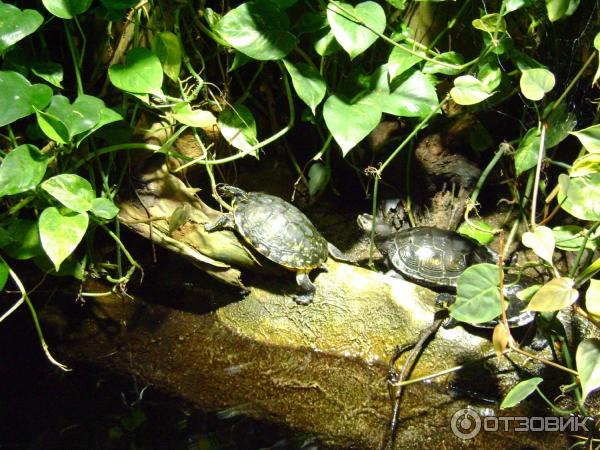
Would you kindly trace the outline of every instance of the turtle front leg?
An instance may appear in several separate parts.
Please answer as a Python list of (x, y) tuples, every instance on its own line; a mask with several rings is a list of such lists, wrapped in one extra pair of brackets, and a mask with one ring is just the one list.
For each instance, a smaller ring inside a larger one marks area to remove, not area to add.
[(293, 298), (295, 302), (301, 305), (308, 305), (313, 301), (316, 288), (312, 282), (311, 282), (307, 271), (298, 271), (296, 274), (296, 279), (298, 286), (298, 292), (294, 294)]
[(219, 217), (214, 223), (210, 224), (206, 223), (204, 226), (205, 231), (210, 232), (215, 231), (219, 231), (225, 229), (234, 229), (235, 225), (233, 215), (228, 213)]

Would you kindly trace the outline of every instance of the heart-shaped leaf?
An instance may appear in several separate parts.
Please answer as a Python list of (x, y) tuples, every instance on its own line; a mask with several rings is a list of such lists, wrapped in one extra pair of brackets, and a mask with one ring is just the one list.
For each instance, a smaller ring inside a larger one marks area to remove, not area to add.
[(589, 313), (599, 318), (600, 318), (600, 280), (592, 279), (588, 288), (586, 292), (586, 308)]
[(90, 210), (95, 216), (108, 220), (110, 220), (117, 216), (119, 212), (119, 208), (115, 205), (113, 201), (107, 198), (100, 197), (92, 200), (92, 206)]
[(535, 377), (530, 379), (522, 381), (512, 388), (507, 394), (500, 406), (500, 409), (510, 408), (518, 404), (536, 390), (537, 386), (542, 382), (543, 382), (543, 378), (539, 377)]
[(429, 114), (437, 108), (438, 102), (436, 90), (429, 78), (419, 71), (405, 72), (402, 76), (395, 79), (389, 87), (387, 81), (387, 70), (378, 71), (382, 74), (378, 79), (376, 88), (380, 94), (378, 102), (385, 113), (405, 117), (423, 117)]
[(390, 80), (392, 80), (396, 77), (400, 75), (422, 60), (420, 57), (408, 52), (401, 47), (394, 46), (388, 60), (387, 66), (388, 68)]
[(562, 277), (560, 278), (554, 278), (540, 288), (534, 295), (527, 306), (526, 310), (543, 312), (548, 311), (553, 312), (569, 306), (577, 300), (579, 295), (578, 291), (574, 287), (574, 282), (571, 278)]
[(553, 73), (546, 69), (542, 68), (536, 68), (523, 71), (520, 80), (520, 88), (524, 96), (529, 99), (535, 101), (541, 100), (547, 92), (551, 91), (555, 84), (555, 78)]
[(500, 299), (499, 278), (498, 267), (492, 264), (477, 264), (466, 269), (459, 278), (457, 284), (457, 295), (455, 303), (450, 306), (450, 316), (459, 321), (474, 324), (490, 321), (494, 319), (502, 313)]
[(31, 66), (31, 70), (33, 74), (53, 85), (61, 89), (63, 88), (61, 83), (63, 79), (63, 69), (60, 64), (49, 61), (45, 62), (41, 61), (35, 61)]
[(479, 103), (490, 97), (492, 95), (484, 84), (476, 78), (470, 75), (466, 75), (455, 78), (454, 82), (454, 86), (450, 91), (450, 95), (457, 104), (462, 105), (471, 105)]
[(19, 119), (27, 116), (33, 113), (37, 109), (42, 109), (48, 105), (52, 96), (52, 91), (49, 86), (41, 84), (36, 84), (32, 85), (27, 79), (17, 72), (9, 71), (0, 71), (0, 103), (2, 107), (0, 110), (0, 127), (10, 124)]
[(382, 113), (381, 107), (374, 98), (366, 97), (352, 104), (335, 95), (331, 95), (326, 101), (323, 108), (323, 116), (326, 124), (329, 130), (340, 147), (344, 156), (374, 129), (380, 121)]
[(84, 236), (88, 226), (89, 220), (87, 213), (79, 213), (71, 212), (63, 215), (56, 207), (48, 207), (40, 214), (39, 223), (39, 230), (41, 243), (44, 250), (54, 265), (56, 271), (59, 271), (61, 263), (74, 251)]
[(3, 248), (4, 252), (12, 258), (23, 260), (31, 259), (43, 253), (43, 249), (40, 242), (39, 235), (38, 221), (22, 219), (15, 219), (9, 223), (6, 230), (13, 242)]
[(159, 58), (152, 52), (145, 48), (139, 47), (131, 50), (127, 53), (125, 64), (115, 64), (109, 68), (109, 78), (113, 85), (122, 90), (128, 92), (135, 94), (153, 94), (158, 96), (162, 96), (163, 71)]
[(582, 387), (582, 393), (583, 401), (593, 391), (600, 387), (600, 339), (594, 338), (589, 338), (581, 342), (578, 347), (576, 353), (576, 363)]
[(600, 173), (592, 173), (587, 175), (571, 178), (565, 174), (559, 175), (559, 188), (558, 201), (562, 209), (563, 209), (573, 216), (583, 220), (591, 220), (596, 221), (600, 220)]
[(382, 7), (378, 4), (372, 1), (367, 1), (360, 3), (354, 7), (350, 4), (341, 2), (334, 2), (332, 1), (328, 3), (327, 18), (332, 31), (337, 41), (352, 59), (361, 54), (374, 43), (380, 34), (385, 30), (386, 20), (385, 13)]
[(284, 59), (283, 61), (286, 68), (291, 77), (294, 88), (299, 97), (309, 106), (314, 115), (316, 112), (316, 108), (323, 99), (326, 92), (326, 85), (324, 80), (317, 69), (305, 63), (293, 63)]
[(446, 52), (436, 56), (433, 58), (434, 62), (428, 61), (425, 64), (423, 68), (423, 73), (430, 74), (441, 73), (447, 75), (456, 75), (464, 70), (461, 66), (464, 62), (464, 57), (460, 54), (452, 51), (450, 52)]
[(51, 103), (45, 112), (51, 114), (59, 119), (66, 127), (70, 138), (78, 134), (91, 130), (100, 121), (100, 112), (105, 106), (103, 101), (96, 97), (87, 95), (80, 95), (71, 105), (67, 97), (61, 96), (53, 96)]
[(164, 72), (171, 80), (176, 81), (178, 80), (181, 66), (182, 55), (182, 51), (179, 39), (174, 33), (166, 31), (164, 32), (157, 33), (152, 43), (152, 49), (159, 59), (161, 63)]
[(174, 105), (172, 115), (176, 120), (183, 124), (204, 129), (211, 129), (217, 126), (217, 119), (209, 110), (193, 110), (189, 104), (189, 103), (184, 102)]
[(36, 10), (28, 9), (22, 10), (8, 3), (0, 3), (0, 54), (8, 48), (27, 36), (36, 31), (43, 22), (43, 17)]
[(45, 181), (41, 186), (44, 190), (65, 206), (77, 212), (83, 213), (91, 209), (95, 195), (92, 186), (86, 179), (74, 174), (60, 174)]
[(600, 124), (596, 124), (584, 129), (569, 133), (576, 136), (587, 151), (591, 153), (600, 153)]
[(225, 110), (220, 114), (218, 124), (222, 135), (229, 143), (240, 150), (244, 151), (250, 149), (258, 144), (256, 127), (256, 123), (252, 112), (245, 106), (241, 104), (235, 104), (233, 107)]
[(4, 159), (0, 168), (0, 196), (19, 194), (34, 188), (41, 182), (46, 171), (49, 160), (49, 158), (41, 153), (35, 146), (28, 144), (23, 144), (13, 149)]
[(87, 11), (93, 0), (42, 0), (42, 2), (48, 11), (59, 18), (66, 19), (70, 19)]
[(553, 256), (555, 245), (554, 234), (550, 228), (543, 226), (537, 226), (532, 232), (527, 232), (523, 234), (522, 241), (524, 245), (530, 248), (541, 258), (553, 265)]
[(289, 30), (289, 20), (285, 13), (273, 3), (262, 1), (249, 1), (228, 12), (215, 26), (215, 30), (235, 49), (254, 59), (261, 60), (279, 60), (286, 56), (296, 44), (296, 37)]
[(37, 122), (39, 127), (48, 138), (60, 144), (66, 144), (70, 139), (69, 131), (67, 127), (59, 118), (52, 114), (42, 111), (36, 111)]

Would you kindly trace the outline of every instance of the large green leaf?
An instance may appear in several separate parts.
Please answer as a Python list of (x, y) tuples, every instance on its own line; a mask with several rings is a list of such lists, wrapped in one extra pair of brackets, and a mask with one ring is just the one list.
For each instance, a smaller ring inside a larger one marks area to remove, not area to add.
[(101, 111), (105, 106), (103, 101), (97, 97), (86, 95), (81, 95), (71, 104), (67, 97), (57, 95), (52, 97), (52, 100), (45, 112), (51, 114), (56, 117), (66, 126), (70, 138), (78, 134), (91, 130), (99, 122)]
[(498, 267), (492, 264), (477, 264), (466, 269), (459, 278), (457, 284), (457, 297), (455, 302), (449, 309), (451, 317), (459, 321), (474, 324), (490, 321), (500, 315), (502, 311), (500, 300), (499, 278)]
[(228, 12), (217, 24), (215, 29), (227, 43), (239, 51), (254, 59), (261, 60), (279, 60), (286, 56), (296, 44), (296, 38), (289, 30), (289, 20), (285, 13), (274, 4), (269, 2), (249, 1)]
[(381, 107), (374, 97), (365, 97), (352, 104), (335, 95), (331, 95), (326, 101), (323, 108), (323, 115), (326, 125), (345, 155), (373, 130), (377, 126), (380, 121), (382, 113)]
[(428, 74), (432, 74), (441, 73), (447, 75), (456, 75), (460, 73), (464, 70), (460, 66), (464, 63), (464, 59), (462, 55), (451, 50), (450, 52), (446, 52), (436, 56), (433, 59), (434, 62), (430, 61), (426, 62), (423, 68), (423, 73)]
[(70, 19), (87, 11), (93, 0), (42, 0), (42, 2), (48, 11), (59, 18), (66, 19)]
[(95, 216), (108, 220), (115, 218), (119, 212), (119, 208), (115, 205), (113, 201), (107, 198), (100, 197), (92, 200), (92, 206), (90, 210)]
[(579, 130), (571, 133), (577, 137), (583, 146), (588, 152), (593, 153), (600, 153), (600, 124), (596, 124), (584, 129)]
[(600, 220), (600, 173), (593, 173), (588, 175), (572, 178), (565, 174), (559, 175), (559, 188), (558, 201), (562, 208), (570, 214), (579, 219), (596, 221)]
[(54, 265), (56, 271), (59, 271), (61, 263), (74, 251), (84, 236), (88, 226), (89, 220), (87, 213), (80, 213), (70, 212), (64, 215), (56, 207), (47, 207), (41, 214), (39, 220), (39, 230), (41, 243), (44, 250)]
[(6, 254), (15, 259), (24, 260), (30, 259), (44, 252), (40, 242), (39, 233), (38, 222), (24, 219), (15, 219), (9, 223), (6, 230), (12, 239), (12, 243), (4, 247)]
[(66, 144), (70, 139), (69, 131), (66, 125), (59, 118), (52, 114), (42, 111), (36, 111), (36, 116), (38, 125), (45, 135), (50, 139), (60, 144)]
[(586, 292), (586, 308), (588, 312), (597, 318), (600, 318), (600, 280), (590, 279), (590, 284)]
[(408, 117), (423, 117), (429, 114), (438, 107), (438, 100), (436, 90), (429, 78), (419, 71), (406, 72), (402, 76), (395, 79), (388, 87), (386, 70), (380, 70), (381, 75), (377, 81), (376, 88), (379, 93), (379, 102), (383, 112), (399, 116)]
[(313, 41), (313, 46), (316, 52), (321, 56), (328, 56), (342, 50), (342, 48), (339, 44), (334, 35), (333, 32), (328, 25), (325, 29), (321, 30), (314, 34)]
[(584, 400), (593, 391), (600, 387), (600, 339), (594, 338), (589, 338), (581, 342), (578, 347), (576, 353), (576, 363), (582, 387), (582, 395)]
[(392, 80), (423, 60), (420, 57), (408, 52), (402, 48), (397, 46), (394, 46), (388, 60), (387, 66), (388, 68), (390, 80)]
[(534, 230), (529, 232), (525, 232), (522, 237), (522, 243), (527, 247), (531, 248), (536, 254), (538, 256), (552, 265), (553, 263), (553, 257), (555, 245), (555, 239), (552, 230), (544, 226), (536, 226)]
[(536, 166), (538, 158), (538, 154), (541, 140), (541, 136), (540, 132), (537, 128), (533, 128), (528, 131), (520, 142), (515, 154), (515, 168), (517, 176), (526, 171)]
[(509, 391), (500, 405), (500, 409), (510, 408), (518, 404), (536, 390), (537, 386), (542, 382), (543, 382), (543, 378), (539, 377), (535, 377), (530, 379), (522, 381), (515, 386)]
[(33, 113), (37, 109), (43, 109), (49, 103), (52, 96), (52, 91), (49, 86), (41, 84), (36, 84), (32, 85), (27, 79), (17, 72), (9, 71), (0, 71), (0, 104), (3, 106), (0, 109), (0, 127), (10, 124), (19, 119), (27, 116)]
[(34, 61), (31, 66), (31, 70), (33, 74), (53, 85), (61, 89), (63, 88), (61, 83), (62, 83), (64, 74), (63, 72), (63, 68), (60, 64), (50, 61)]
[(0, 3), (0, 54), (8, 48), (27, 36), (36, 31), (43, 22), (43, 17), (36, 10), (28, 9), (22, 10), (8, 3)]
[(553, 73), (546, 69), (542, 68), (535, 68), (523, 71), (520, 80), (520, 87), (521, 91), (526, 98), (535, 101), (541, 100), (545, 95), (547, 93), (552, 90), (555, 85), (555, 78)]
[(361, 54), (374, 43), (380, 34), (385, 30), (386, 20), (385, 13), (382, 7), (378, 4), (372, 1), (367, 1), (360, 3), (354, 7), (350, 4), (341, 2), (334, 2), (332, 1), (328, 3), (327, 16), (331, 29), (337, 41), (352, 59)]
[(304, 63), (293, 63), (287, 60), (283, 60), (284, 64), (291, 77), (294, 88), (299, 97), (308, 105), (314, 114), (316, 113), (316, 108), (323, 99), (326, 92), (326, 84), (319, 71), (308, 64)]
[(465, 76), (460, 76), (454, 79), (454, 87), (450, 90), (450, 94), (455, 102), (460, 105), (471, 105), (479, 103), (490, 97), (492, 94), (484, 84), (476, 78), (470, 75), (463, 75)]
[(75, 174), (59, 174), (47, 180), (40, 186), (57, 200), (65, 206), (77, 212), (83, 213), (91, 209), (95, 195), (91, 184), (85, 179)]
[(552, 279), (540, 288), (534, 295), (530, 301), (526, 309), (531, 311), (550, 312), (554, 312), (569, 306), (577, 300), (579, 295), (578, 291), (574, 287), (574, 281), (566, 277), (561, 277)]
[(115, 64), (109, 68), (109, 78), (113, 85), (122, 90), (135, 94), (152, 94), (162, 96), (163, 70), (159, 58), (152, 52), (146, 48), (138, 47), (129, 51), (126, 56), (125, 64)]
[(178, 80), (182, 61), (182, 50), (178, 36), (171, 32), (166, 31), (164, 32), (157, 33), (152, 43), (152, 48), (154, 52), (158, 57), (162, 65), (163, 71), (171, 80), (176, 81)]
[[(563, 225), (561, 226), (557, 226), (552, 229), (555, 239), (557, 248), (567, 251), (579, 251), (584, 244), (584, 236), (588, 230), (576, 225)], [(591, 236), (585, 244), (585, 247), (593, 251), (595, 251), (598, 245), (598, 237)]]
[(258, 144), (256, 124), (253, 114), (246, 106), (238, 103), (227, 109), (222, 112), (219, 117), (218, 123), (221, 133), (226, 140), (237, 149), (244, 151), (248, 150)]
[(217, 126), (217, 119), (210, 110), (192, 109), (189, 103), (185, 102), (182, 102), (175, 105), (172, 110), (172, 114), (175, 119), (181, 123), (189, 126), (202, 128), (205, 129), (209, 129)]
[(19, 194), (34, 188), (41, 182), (46, 171), (49, 160), (49, 158), (41, 153), (36, 147), (30, 144), (23, 144), (13, 149), (4, 159), (0, 168), (0, 196)]

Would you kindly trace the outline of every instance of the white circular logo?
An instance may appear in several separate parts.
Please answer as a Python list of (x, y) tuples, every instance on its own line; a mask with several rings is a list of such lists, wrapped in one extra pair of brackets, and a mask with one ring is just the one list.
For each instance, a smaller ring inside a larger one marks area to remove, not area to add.
[(451, 420), (451, 428), (453, 433), (458, 437), (464, 440), (472, 439), (481, 431), (481, 417), (473, 409), (465, 408), (454, 413)]

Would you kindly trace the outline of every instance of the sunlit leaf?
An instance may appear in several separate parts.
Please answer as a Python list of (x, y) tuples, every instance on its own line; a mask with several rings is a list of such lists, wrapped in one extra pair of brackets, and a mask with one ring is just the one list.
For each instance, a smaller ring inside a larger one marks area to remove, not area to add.
[(552, 22), (559, 20), (564, 16), (565, 16), (569, 8), (571, 0), (545, 0), (548, 17)]
[(581, 342), (578, 346), (576, 353), (576, 363), (579, 376), (582, 387), (582, 395), (584, 401), (590, 393), (600, 387), (600, 339), (594, 338), (589, 338)]
[(600, 153), (588, 153), (583, 156), (578, 158), (574, 161), (572, 166), (569, 172), (569, 177), (574, 178), (584, 176), (600, 172)]
[(81, 95), (71, 104), (67, 98), (63, 96), (53, 96), (52, 100), (45, 112), (59, 119), (62, 124), (64, 124), (68, 131), (68, 136), (71, 138), (78, 134), (91, 130), (100, 120), (101, 109), (105, 107), (104, 102), (100, 99), (96, 97), (87, 95)]
[(540, 383), (544, 381), (542, 377), (535, 377), (530, 379), (522, 381), (512, 388), (508, 393), (500, 405), (500, 409), (510, 408), (517, 405), (535, 391), (537, 387)]
[(66, 125), (59, 118), (52, 114), (41, 111), (36, 111), (36, 116), (38, 125), (45, 135), (50, 139), (60, 144), (66, 144), (70, 139), (69, 131)]
[(49, 162), (49, 158), (41, 153), (35, 146), (28, 144), (24, 144), (15, 148), (6, 155), (0, 167), (0, 197), (7, 195), (13, 195), (25, 192), (36, 187), (42, 180)]
[(571, 305), (578, 299), (579, 293), (574, 287), (574, 282), (571, 278), (562, 277), (560, 278), (554, 278), (540, 288), (532, 298), (529, 303), (526, 309), (532, 311), (557, 311)]
[(21, 10), (15, 6), (7, 3), (0, 3), (0, 54), (8, 48), (21, 40), (27, 36), (35, 32), (43, 22), (43, 18), (41, 14), (35, 10), (29, 9)]
[(535, 69), (530, 69), (523, 71), (520, 80), (520, 90), (527, 99), (535, 101), (541, 100), (545, 95), (547, 93), (552, 90), (555, 85), (555, 79), (554, 74), (546, 69), (540, 68)]
[(233, 107), (225, 110), (221, 113), (218, 120), (218, 124), (222, 135), (231, 145), (240, 150), (245, 151), (250, 149), (258, 144), (256, 127), (256, 123), (251, 111), (245, 106), (241, 104), (235, 104)]
[(103, 219), (110, 220), (116, 217), (119, 212), (119, 208), (115, 205), (113, 201), (107, 198), (100, 197), (92, 200), (92, 206), (90, 210), (94, 215)]
[(207, 110), (195, 109), (197, 110), (192, 109), (189, 103), (182, 102), (174, 105), (172, 112), (173, 117), (179, 122), (183, 124), (204, 129), (211, 129), (217, 126), (217, 120), (213, 113)]
[(600, 173), (593, 173), (588, 175), (572, 178), (565, 174), (559, 175), (559, 188), (558, 201), (561, 207), (570, 214), (577, 218), (584, 220), (592, 220), (596, 221), (600, 220)]
[(505, 14), (515, 11), (523, 7), (532, 5), (533, 4), (533, 0), (504, 0), (505, 8)]
[(506, 20), (500, 15), (496, 13), (491, 13), (493, 14), (488, 14), (472, 21), (472, 26), (475, 28), (491, 35), (498, 34), (506, 32)]
[(459, 321), (476, 324), (490, 321), (502, 313), (500, 299), (499, 278), (498, 267), (492, 264), (477, 264), (466, 269), (459, 278), (457, 284), (457, 295), (455, 303), (449, 307), (450, 316)]
[(64, 76), (63, 72), (63, 68), (60, 64), (50, 61), (46, 62), (40, 61), (36, 61), (32, 63), (31, 68), (32, 73), (51, 84), (61, 89), (63, 88), (61, 84)]
[(586, 292), (586, 308), (589, 313), (600, 319), (600, 280), (590, 279), (590, 284)]
[(587, 128), (569, 133), (576, 136), (587, 151), (593, 153), (600, 153), (600, 124), (596, 124)]
[[(584, 243), (584, 236), (587, 230), (577, 225), (563, 225), (561, 226), (557, 226), (552, 229), (555, 239), (557, 248), (567, 251), (579, 251)], [(586, 243), (586, 247), (594, 252), (597, 247), (597, 237), (591, 236)]]
[(83, 213), (91, 209), (95, 195), (91, 184), (85, 179), (75, 174), (69, 174), (63, 173), (50, 178), (41, 184), (41, 187), (53, 197), (65, 206), (77, 212)]
[(456, 77), (454, 81), (454, 86), (450, 91), (450, 95), (457, 104), (466, 106), (476, 104), (481, 102), (488, 98), (492, 95), (484, 84), (476, 78), (470, 75)]
[(56, 207), (48, 207), (40, 214), (39, 223), (40, 239), (44, 250), (53, 263), (56, 271), (59, 271), (61, 263), (73, 252), (85, 234), (89, 220), (87, 213), (80, 213), (70, 212), (63, 215)]
[(182, 51), (179, 39), (174, 33), (167, 31), (156, 33), (156, 35), (152, 43), (152, 50), (158, 57), (161, 63), (164, 72), (171, 80), (176, 81), (178, 80), (181, 66), (182, 56)]
[(391, 85), (388, 85), (387, 76), (387, 71), (383, 65), (373, 76), (377, 77), (374, 93), (383, 112), (403, 117), (423, 117), (429, 114), (438, 107), (438, 103), (437, 92), (430, 79), (419, 71), (412, 71), (406, 72), (392, 81)]
[(305, 63), (293, 63), (285, 59), (283, 61), (286, 68), (291, 77), (294, 88), (300, 99), (309, 106), (314, 115), (316, 112), (316, 107), (320, 104), (324, 97), (326, 92), (326, 84), (324, 80), (317, 69)]
[[(387, 66), (388, 68), (390, 81), (403, 73), (422, 60), (420, 57), (408, 52), (402, 48), (397, 46), (394, 46), (388, 60)], [(414, 53), (419, 53), (416, 49)]]
[(463, 222), (460, 226), (457, 231), (461, 234), (469, 237), (477, 241), (481, 244), (488, 244), (493, 241), (494, 237), (494, 228), (485, 222), (480, 220), (472, 220), (468, 222)]
[(87, 11), (93, 0), (42, 0), (42, 2), (48, 11), (52, 14), (63, 19), (70, 19)]
[(541, 136), (540, 132), (537, 128), (533, 128), (528, 131), (520, 142), (515, 154), (515, 168), (517, 175), (518, 175), (536, 166), (538, 158), (538, 153), (540, 150)]
[(35, 109), (43, 109), (49, 103), (52, 96), (52, 90), (49, 86), (42, 84), (36, 84), (32, 85), (27, 79), (17, 72), (9, 71), (0, 71), (0, 104), (3, 106), (0, 110), (0, 127), (10, 124), (19, 119), (34, 113)]
[(460, 66), (465, 63), (462, 55), (456, 52), (450, 51), (451, 52), (446, 52), (436, 56), (432, 59), (436, 62), (427, 61), (423, 68), (423, 73), (428, 74), (434, 74), (439, 73), (447, 75), (456, 75), (460, 73), (465, 69)]
[(553, 265), (553, 258), (555, 243), (554, 234), (550, 228), (543, 226), (536, 226), (532, 232), (525, 232), (522, 237), (522, 241), (524, 245), (530, 248), (541, 258)]
[(147, 94), (162, 95), (163, 71), (159, 58), (152, 52), (146, 48), (138, 47), (130, 50), (126, 56), (125, 64), (116, 64), (110, 67), (108, 72), (111, 83), (121, 90), (135, 94)]
[(494, 328), (492, 337), (492, 341), (495, 352), (497, 357), (500, 358), (504, 350), (507, 348), (510, 336), (510, 332), (506, 327), (503, 322), (499, 322)]

